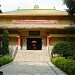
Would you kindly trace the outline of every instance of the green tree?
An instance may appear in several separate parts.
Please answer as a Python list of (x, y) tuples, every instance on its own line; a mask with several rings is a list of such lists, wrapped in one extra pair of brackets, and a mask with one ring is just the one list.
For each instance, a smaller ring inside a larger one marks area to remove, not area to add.
[(9, 32), (6, 30), (4, 30), (2, 43), (3, 53), (4, 56), (6, 54), (9, 53)]
[(2, 10), (0, 10), (0, 13), (2, 13)]
[[(67, 7), (68, 8), (67, 11), (70, 16), (70, 19), (73, 20), (74, 20), (75, 8), (75, 0), (63, 0), (64, 3)], [(74, 23), (75, 23), (75, 22), (74, 21)]]
[(1, 46), (0, 48), (0, 56), (4, 55), (3, 54), (3, 51), (1, 50), (3, 50)]
[[(0, 13), (2, 13), (2, 10), (0, 8)], [(0, 6), (1, 8), (1, 4)]]
[(67, 11), (70, 15), (73, 15), (75, 12), (75, 0), (63, 0), (64, 4), (66, 4), (67, 8), (68, 8)]

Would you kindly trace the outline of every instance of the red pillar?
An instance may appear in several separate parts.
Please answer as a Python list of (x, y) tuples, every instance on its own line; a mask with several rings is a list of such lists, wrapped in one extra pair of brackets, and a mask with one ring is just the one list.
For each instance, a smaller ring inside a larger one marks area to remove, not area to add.
[(48, 46), (50, 41), (49, 37), (47, 37), (46, 45)]
[(46, 44), (47, 46), (47, 50), (48, 50), (50, 42), (50, 40), (48, 36), (47, 38)]
[(19, 35), (18, 37), (18, 50), (22, 49), (21, 48), (21, 39)]

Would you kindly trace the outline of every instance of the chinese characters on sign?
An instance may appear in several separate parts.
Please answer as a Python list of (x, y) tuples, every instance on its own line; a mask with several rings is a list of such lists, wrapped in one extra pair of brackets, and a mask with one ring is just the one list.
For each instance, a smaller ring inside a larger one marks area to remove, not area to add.
[(40, 31), (29, 31), (29, 35), (40, 35)]

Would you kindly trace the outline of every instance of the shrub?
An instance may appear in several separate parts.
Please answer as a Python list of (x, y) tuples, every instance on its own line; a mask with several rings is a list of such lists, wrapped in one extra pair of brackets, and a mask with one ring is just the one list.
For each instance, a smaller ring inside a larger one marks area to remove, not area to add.
[(3, 65), (8, 64), (9, 62), (13, 62), (11, 61), (13, 60), (11, 56), (4, 56), (2, 57), (3, 61)]
[(54, 57), (56, 58), (52, 58), (51, 60), (53, 64), (54, 64), (59, 68), (65, 72), (69, 75), (75, 75), (75, 60), (66, 59), (62, 57)]
[(13, 60), (11, 56), (4, 56), (0, 58), (0, 64), (1, 66), (9, 63), (13, 61)]
[(53, 48), (52, 51), (54, 54), (58, 54), (62, 55), (67, 58), (68, 57), (74, 56), (75, 52), (75, 44), (71, 42), (63, 41), (58, 42)]

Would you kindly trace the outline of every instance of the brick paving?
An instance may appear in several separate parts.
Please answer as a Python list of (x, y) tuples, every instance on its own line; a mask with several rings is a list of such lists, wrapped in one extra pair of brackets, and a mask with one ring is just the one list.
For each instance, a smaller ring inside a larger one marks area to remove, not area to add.
[(19, 50), (13, 62), (0, 68), (1, 71), (3, 71), (3, 75), (68, 75), (66, 74), (52, 64), (50, 61), (49, 55), (47, 50)]

